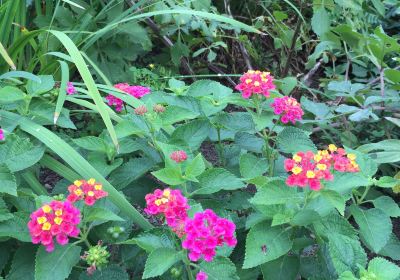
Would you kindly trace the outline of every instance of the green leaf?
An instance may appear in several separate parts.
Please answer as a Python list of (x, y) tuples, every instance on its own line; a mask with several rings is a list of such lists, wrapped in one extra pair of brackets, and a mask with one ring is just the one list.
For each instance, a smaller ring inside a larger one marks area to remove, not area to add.
[(0, 104), (7, 104), (22, 100), (25, 98), (25, 93), (18, 89), (18, 88), (10, 86), (6, 86), (0, 89)]
[(368, 269), (368, 273), (372, 273), (375, 274), (375, 279), (395, 280), (396, 278), (397, 280), (400, 275), (400, 267), (385, 259), (378, 257), (376, 257), (369, 262)]
[(370, 158), (371, 158), (377, 163), (389, 163), (396, 162), (400, 161), (400, 139), (388, 139), (390, 140), (385, 140), (375, 143), (371, 143), (360, 146), (357, 150), (365, 153), (369, 153)]
[(385, 214), (382, 210), (378, 209), (374, 209), (362, 210), (356, 206), (352, 205), (350, 208), (351, 213), (359, 226), (360, 230), (360, 235), (364, 243), (374, 252), (378, 252), (385, 246), (389, 239), (392, 231), (392, 223), (389, 216)]
[(199, 183), (200, 188), (194, 192), (197, 194), (211, 194), (217, 192), (221, 190), (233, 190), (242, 188), (244, 185), (242, 181), (234, 175), (228, 171), (222, 168), (213, 168), (205, 171), (198, 177)]
[(355, 277), (351, 271), (346, 271), (340, 275), (338, 279), (339, 280), (359, 280), (359, 279)]
[(11, 135), (5, 144), (0, 145), (0, 162), (4, 162), (7, 166), (12, 172), (20, 171), (33, 165), (41, 159), (44, 153), (44, 146), (34, 146), (27, 137), (23, 139), (15, 135)]
[(323, 6), (322, 6), (316, 10), (311, 20), (311, 25), (313, 30), (316, 34), (320, 36), (323, 35), (329, 31), (330, 27), (330, 16)]
[(15, 176), (11, 172), (8, 167), (2, 164), (1, 166), (0, 164), (0, 193), (6, 193), (15, 196), (17, 196), (17, 187), (16, 180)]
[(299, 226), (306, 226), (321, 219), (320, 215), (315, 211), (313, 210), (304, 209), (297, 212), (295, 216), (293, 218), (291, 222), (292, 225)]
[(332, 233), (339, 234), (346, 236), (354, 240), (358, 238), (357, 232), (349, 222), (343, 217), (336, 213), (330, 215), (326, 217), (320, 221), (314, 223), (314, 227), (316, 234), (323, 237), (328, 238)]
[(257, 224), (251, 228), (247, 235), (246, 242), (245, 257), (243, 267), (245, 269), (251, 268), (275, 259), (276, 259), (285, 254), (291, 249), (293, 242), (290, 238), (290, 231), (286, 230), (281, 227), (270, 227), (268, 222), (267, 222)]
[(162, 275), (164, 273), (173, 265), (181, 259), (181, 254), (173, 249), (165, 248), (160, 248), (150, 253), (147, 259), (142, 279), (146, 279)]
[(327, 189), (322, 189), (320, 192), (321, 196), (325, 198), (331, 205), (337, 209), (342, 216), (344, 215), (345, 205), (346, 201), (342, 195), (335, 191)]
[(85, 213), (84, 220), (88, 222), (96, 221), (126, 221), (111, 211), (107, 209), (96, 207), (89, 207), (91, 208), (87, 208), (87, 210)]
[[(34, 119), (36, 123), (43, 125), (54, 125), (54, 114), (55, 108), (54, 104), (41, 101), (42, 100), (34, 100), (30, 103), (29, 110), (29, 116)], [(64, 108), (58, 116), (58, 121), (57, 126), (65, 128), (76, 129), (74, 124), (70, 118), (70, 111)]]
[(300, 264), (299, 258), (296, 256), (290, 256), (286, 255), (274, 260), (261, 265), (261, 269), (263, 276), (265, 280), (273, 279), (276, 280), (280, 280), (297, 279), (297, 277), (299, 272)]
[(90, 136), (85, 136), (87, 137), (76, 138), (78, 139), (73, 139), (73, 142), (80, 147), (87, 150), (94, 151), (102, 152), (106, 153), (107, 151), (107, 142), (101, 138), (100, 137)]
[(79, 280), (129, 280), (129, 276), (126, 270), (115, 264), (108, 266), (105, 268), (100, 269), (102, 270), (97, 269), (92, 275), (87, 275), (89, 274), (85, 271), (82, 272), (79, 278)]
[(196, 177), (202, 174), (205, 170), (205, 165), (204, 160), (202, 154), (199, 153), (194, 159), (189, 162), (187, 166), (185, 171), (185, 175), (188, 177)]
[(380, 250), (379, 255), (385, 256), (389, 257), (394, 260), (400, 260), (400, 242), (396, 235), (392, 233), (389, 239), (389, 240), (384, 247)]
[(6, 238), (11, 237), (19, 240), (25, 242), (31, 242), (31, 238), (28, 229), (27, 224), (29, 220), (29, 218), (28, 214), (20, 212), (16, 212), (12, 214), (14, 214), (14, 218), (3, 222), (0, 222), (0, 237), (4, 237)]
[(165, 183), (169, 185), (179, 185), (185, 182), (185, 180), (182, 175), (181, 170), (175, 167), (169, 167), (150, 173), (153, 175), (158, 179)]
[(37, 82), (33, 80), (29, 80), (27, 84), (27, 90), (30, 95), (38, 95), (49, 91), (53, 89), (55, 84), (53, 77), (54, 76), (48, 75), (41, 75), (37, 76), (40, 80), (40, 82)]
[(185, 120), (189, 120), (198, 117), (198, 113), (196, 113), (192, 111), (191, 110), (176, 106), (168, 106), (165, 111), (165, 112), (162, 113), (161, 118), (164, 126), (172, 125), (172, 124)]
[(400, 180), (392, 177), (387, 176), (383, 176), (380, 178), (375, 183), (375, 185), (384, 188), (392, 188), (399, 184), (400, 184)]
[(204, 272), (208, 275), (208, 280), (239, 280), (239, 278), (236, 271), (236, 266), (228, 259), (229, 258), (217, 256), (212, 262), (208, 262), (204, 261), (200, 263), (200, 270)]
[(375, 208), (381, 209), (384, 212), (391, 217), (400, 217), (400, 209), (398, 205), (391, 197), (387, 196), (382, 196), (373, 200), (373, 205), (374, 203)]
[(193, 150), (197, 150), (205, 139), (208, 137), (209, 132), (211, 129), (211, 125), (209, 121), (203, 120), (194, 120), (192, 121), (177, 127), (173, 133), (172, 133), (170, 141), (173, 142), (177, 140), (183, 141), (185, 143)]
[(310, 139), (306, 132), (298, 128), (292, 127), (286, 127), (279, 133), (276, 140), (278, 145), (279, 150), (285, 153), (295, 153), (301, 151), (305, 152), (308, 151), (316, 151), (317, 149), (314, 143)]
[(20, 247), (19, 247), (14, 256), (10, 271), (6, 279), (9, 280), (18, 280), (22, 279), (27, 280), (35, 280), (34, 276), (35, 274), (35, 257), (37, 246), (30, 244), (26, 244)]
[(327, 181), (325, 184), (326, 189), (332, 190), (337, 192), (342, 195), (346, 195), (350, 194), (352, 190), (358, 187), (370, 185), (370, 182), (366, 177), (361, 174), (357, 173), (343, 173), (335, 172), (333, 181)]
[(295, 203), (304, 200), (304, 192), (299, 192), (297, 188), (288, 187), (283, 181), (279, 180), (275, 180), (270, 182), (266, 185), (258, 189), (256, 195), (249, 201), (253, 204), (258, 205), (271, 205), (278, 204)]
[(358, 265), (365, 266), (367, 262), (367, 256), (359, 241), (357, 239), (353, 239), (347, 236), (339, 234), (332, 232), (329, 236), (329, 244), (328, 246), (330, 255), (334, 266), (338, 275), (342, 274), (343, 272), (351, 270), (351, 271), (356, 272), (358, 269)]
[[(2, 198), (0, 196), (0, 222), (6, 221), (12, 219), (14, 217), (13, 214), (10, 213), (7, 206)], [(1, 186), (1, 182), (0, 180), (0, 184)]]
[(169, 233), (166, 229), (160, 228), (155, 228), (151, 230), (146, 232), (145, 232), (134, 238), (120, 243), (121, 244), (135, 244), (144, 250), (148, 252), (152, 252), (161, 248), (165, 248), (174, 249), (174, 241), (169, 237)]
[[(271, 226), (273, 227), (276, 226), (288, 223), (292, 220), (294, 216), (294, 212), (292, 211), (287, 210), (282, 212), (281, 212), (274, 215), (273, 214)], [(263, 221), (265, 218), (263, 215), (262, 217)]]
[(266, 172), (268, 167), (268, 163), (267, 159), (263, 158), (256, 157), (255, 155), (251, 154), (242, 154), (239, 161), (240, 163), (240, 170), (242, 177), (251, 179), (262, 175)]
[(69, 275), (73, 267), (79, 262), (80, 258), (81, 247), (71, 244), (61, 246), (57, 244), (55, 247), (54, 252), (50, 253), (46, 251), (44, 246), (40, 246), (38, 250), (36, 255), (35, 272), (35, 279), (48, 280), (62, 280), (66, 279)]
[(385, 15), (385, 6), (383, 2), (379, 0), (371, 0), (372, 3), (375, 8), (382, 17), (386, 16)]

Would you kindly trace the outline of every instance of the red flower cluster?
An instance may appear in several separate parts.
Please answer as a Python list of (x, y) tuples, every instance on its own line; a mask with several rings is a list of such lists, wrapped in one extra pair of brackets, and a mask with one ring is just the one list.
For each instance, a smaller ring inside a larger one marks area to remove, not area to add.
[(76, 180), (72, 186), (71, 184), (68, 188), (69, 193), (67, 200), (73, 203), (80, 200), (84, 200), (85, 204), (90, 206), (94, 204), (97, 200), (107, 196), (109, 194), (103, 190), (101, 184), (94, 181), (96, 180), (92, 178), (87, 181), (85, 180)]
[(153, 215), (164, 214), (167, 222), (168, 226), (172, 228), (175, 233), (180, 237), (183, 235), (184, 223), (188, 216), (187, 211), (190, 207), (187, 202), (187, 199), (181, 194), (180, 190), (173, 190), (168, 188), (163, 190), (156, 189), (153, 194), (147, 194), (145, 197), (147, 207), (144, 209), (147, 214)]
[[(150, 93), (150, 88), (146, 87), (133, 85), (133, 86), (130, 85), (126, 83), (120, 83), (115, 85), (114, 86), (114, 87), (134, 97), (139, 99), (145, 95)], [(123, 101), (120, 99), (110, 94), (106, 96), (106, 100), (108, 101), (108, 105), (112, 106), (114, 105), (116, 109), (119, 113), (122, 109), (123, 105)]]
[(207, 280), (208, 278), (208, 277), (207, 273), (206, 273), (202, 271), (200, 271), (196, 276), (196, 280)]
[(242, 92), (243, 98), (248, 98), (255, 94), (261, 94), (266, 97), (270, 97), (270, 91), (276, 88), (273, 82), (273, 78), (270, 74), (270, 72), (263, 72), (259, 71), (249, 70), (248, 72), (241, 76), (239, 84), (235, 88)]
[(175, 151), (171, 153), (170, 158), (176, 162), (177, 163), (183, 162), (183, 161), (187, 160), (187, 155), (185, 151), (181, 150), (177, 151)]
[(58, 244), (64, 245), (69, 242), (69, 237), (77, 237), (80, 232), (77, 226), (80, 222), (80, 211), (76, 208), (68, 201), (63, 202), (59, 201), (53, 201), (49, 204), (47, 204), (37, 210), (30, 215), (30, 220), (28, 223), (28, 228), (32, 239), (32, 243), (36, 244), (40, 243), (46, 247), (46, 251), (50, 252), (54, 250), (54, 243), (53, 238), (55, 237)]
[[(229, 246), (235, 246), (237, 241), (234, 235), (235, 229), (235, 224), (228, 220), (217, 216), (212, 210), (208, 209), (203, 212), (195, 213), (193, 220), (188, 217), (187, 211), (190, 207), (187, 203), (187, 199), (183, 196), (179, 190), (172, 190), (168, 188), (163, 191), (158, 189), (152, 194), (147, 194), (145, 198), (147, 205), (145, 212), (152, 215), (163, 214), (165, 215), (167, 223), (180, 238), (186, 236), (181, 246), (189, 250), (189, 260), (196, 261), (202, 257), (207, 261), (212, 261), (216, 253), (216, 247), (226, 244)], [(200, 274), (200, 277), (208, 276)], [(207, 279), (207, 278), (198, 278), (201, 279)]]
[(272, 104), (271, 105), (272, 108), (274, 108), (274, 112), (277, 116), (282, 114), (281, 119), (282, 122), (286, 124), (290, 121), (294, 124), (295, 124), (296, 120), (301, 120), (304, 113), (301, 107), (300, 103), (298, 103), (295, 99), (291, 97), (285, 96), (281, 98), (275, 98)]
[(304, 187), (308, 184), (311, 190), (319, 190), (321, 187), (321, 180), (333, 180), (333, 176), (331, 172), (332, 167), (336, 170), (342, 172), (359, 172), (359, 167), (355, 161), (356, 157), (354, 154), (347, 154), (343, 148), (337, 148), (335, 145), (331, 144), (327, 150), (318, 151), (315, 155), (312, 151), (304, 152), (299, 152), (293, 155), (292, 159), (286, 159), (284, 163), (284, 167), (286, 171), (291, 173), (285, 182), (289, 186), (297, 186)]
[(66, 91), (68, 95), (72, 95), (76, 93), (77, 92), (73, 84), (71, 83), (73, 82), (67, 82)]
[(186, 237), (182, 244), (182, 247), (189, 250), (189, 259), (192, 261), (196, 261), (203, 257), (205, 261), (209, 262), (212, 261), (216, 253), (216, 247), (226, 244), (232, 247), (236, 245), (237, 241), (234, 235), (235, 229), (235, 224), (232, 222), (226, 219), (218, 217), (212, 210), (208, 209), (203, 212), (196, 213), (193, 219), (187, 219), (185, 226), (185, 233)]

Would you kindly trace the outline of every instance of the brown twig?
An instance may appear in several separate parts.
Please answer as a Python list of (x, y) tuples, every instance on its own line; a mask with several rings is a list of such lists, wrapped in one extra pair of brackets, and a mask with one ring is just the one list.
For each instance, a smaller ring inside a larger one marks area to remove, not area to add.
[(323, 60), (322, 58), (313, 66), (315, 67), (311, 68), (309, 72), (305, 75), (303, 79), (303, 83), (307, 86), (309, 86), (311, 85), (311, 81), (309, 81), (313, 75), (317, 72), (320, 66), (322, 65)]

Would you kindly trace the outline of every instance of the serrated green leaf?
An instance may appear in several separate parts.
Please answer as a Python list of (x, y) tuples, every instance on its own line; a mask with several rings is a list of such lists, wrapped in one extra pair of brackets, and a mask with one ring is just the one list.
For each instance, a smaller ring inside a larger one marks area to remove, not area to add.
[(36, 255), (35, 272), (35, 279), (48, 280), (62, 280), (66, 279), (69, 275), (74, 265), (75, 265), (79, 262), (80, 258), (81, 247), (71, 244), (63, 246), (57, 245), (52, 253), (46, 252), (45, 247), (41, 245), (38, 250)]
[(92, 275), (88, 275), (87, 271), (82, 272), (79, 278), (79, 280), (129, 280), (129, 276), (126, 270), (119, 266), (114, 264), (100, 270), (96, 270)]
[(320, 191), (321, 196), (325, 198), (331, 205), (335, 207), (342, 216), (344, 215), (345, 205), (346, 201), (342, 195), (335, 191), (326, 189), (324, 189)]
[(236, 272), (236, 268), (235, 266), (228, 258), (218, 256), (220, 257), (213, 258), (215, 259), (211, 262), (207, 262), (203, 261), (200, 265), (200, 270), (204, 272), (208, 275), (208, 280), (239, 280), (239, 278)]
[(242, 181), (230, 172), (222, 168), (213, 168), (207, 170), (201, 174), (198, 178), (199, 182), (199, 189), (194, 192), (197, 194), (211, 194), (217, 192), (221, 190), (233, 190), (242, 188), (244, 185)]
[(6, 279), (9, 280), (18, 280), (22, 279), (27, 280), (34, 280), (35, 270), (35, 257), (37, 246), (30, 244), (26, 244), (17, 249), (15, 254), (13, 260), (10, 271)]
[(399, 184), (400, 184), (400, 180), (392, 177), (387, 176), (383, 176), (376, 181), (375, 185), (379, 187), (386, 188), (392, 188)]
[[(6, 193), (15, 196), (17, 196), (17, 190), (16, 179), (7, 166), (2, 164), (1, 166), (0, 164), (0, 193)], [(0, 221), (2, 220), (0, 217)]]
[(301, 226), (306, 226), (321, 219), (320, 215), (315, 211), (313, 210), (303, 209), (296, 213), (291, 222), (292, 225)]
[(376, 208), (380, 209), (384, 212), (391, 217), (400, 217), (400, 209), (398, 205), (391, 197), (386, 196), (382, 196), (375, 199), (374, 198), (373, 203)]
[(201, 144), (208, 136), (211, 126), (210, 122), (205, 120), (194, 120), (192, 121), (177, 127), (171, 136), (171, 141), (178, 140), (183, 141), (193, 150), (197, 150)]
[(167, 248), (160, 248), (150, 253), (146, 261), (145, 267), (142, 279), (146, 279), (162, 275), (164, 273), (173, 265), (181, 259), (181, 254), (173, 249)]
[(6, 238), (11, 237), (19, 240), (25, 242), (31, 242), (31, 238), (28, 230), (27, 225), (29, 219), (29, 215), (25, 213), (20, 212), (16, 212), (12, 214), (14, 214), (14, 218), (3, 222), (0, 222), (0, 237), (4, 237)]
[(275, 180), (268, 183), (264, 186), (258, 189), (256, 195), (249, 201), (253, 204), (260, 205), (266, 205), (285, 204), (289, 202), (295, 203), (304, 200), (304, 193), (298, 191), (298, 188), (292, 188), (285, 185), (284, 181), (279, 180)]
[(368, 269), (368, 273), (372, 273), (375, 274), (377, 280), (378, 279), (393, 280), (397, 279), (400, 275), (400, 267), (399, 267), (393, 263), (388, 261), (388, 260), (378, 257), (376, 257), (369, 262)]
[(107, 153), (107, 142), (103, 139), (99, 137), (91, 136), (85, 136), (87, 137), (76, 138), (78, 139), (73, 139), (73, 142), (80, 147), (87, 150), (101, 152)]
[(125, 220), (111, 211), (107, 209), (96, 207), (91, 207), (87, 209), (85, 213), (84, 220), (88, 222), (96, 221), (125, 221)]
[(281, 280), (296, 279), (299, 272), (300, 264), (299, 258), (296, 256), (288, 256), (286, 255), (274, 260), (261, 265), (261, 270), (264, 278), (262, 279), (268, 280), (272, 279), (277, 280)]
[(242, 154), (239, 161), (240, 163), (240, 170), (242, 177), (251, 179), (262, 175), (266, 172), (268, 167), (268, 163), (267, 159), (263, 158), (256, 157), (255, 155), (251, 154)]
[(187, 164), (185, 172), (185, 175), (191, 177), (196, 177), (202, 174), (205, 170), (205, 165), (203, 157), (200, 153), (196, 157)]
[(29, 80), (27, 84), (27, 90), (30, 95), (38, 95), (49, 91), (54, 88), (55, 83), (53, 77), (50, 75), (41, 75), (37, 76), (40, 80), (40, 82), (38, 82), (33, 80)]
[(357, 280), (359, 279), (355, 277), (351, 271), (346, 271), (340, 275), (338, 279), (339, 280)]
[(392, 232), (392, 223), (389, 216), (385, 214), (382, 210), (378, 209), (373, 209), (363, 210), (354, 205), (353, 204), (350, 208), (351, 213), (359, 226), (360, 230), (360, 235), (362, 239), (368, 246), (373, 251), (377, 253), (385, 246), (389, 239)]
[(314, 143), (310, 139), (306, 132), (298, 128), (292, 127), (286, 127), (279, 133), (276, 139), (277, 144), (279, 149), (280, 150), (285, 153), (295, 153), (301, 151), (305, 152), (308, 151), (316, 151), (317, 149)]
[(135, 244), (146, 251), (151, 252), (160, 248), (168, 248), (172, 249), (175, 248), (173, 240), (170, 238), (167, 230), (160, 228), (155, 228), (147, 232), (143, 233), (138, 236), (134, 238), (120, 243), (121, 244)]
[(326, 217), (322, 220), (314, 223), (314, 228), (317, 235), (322, 236), (326, 238), (328, 238), (331, 233), (335, 233), (350, 237), (352, 239), (358, 239), (358, 237), (357, 232), (349, 222), (343, 217), (336, 213), (330, 215)]
[(379, 253), (380, 255), (389, 257), (394, 260), (400, 260), (400, 242), (396, 235), (392, 233), (390, 237), (388, 242), (386, 244), (380, 251)]
[(290, 232), (281, 227), (270, 227), (268, 222), (263, 222), (256, 225), (252, 227), (247, 235), (246, 242), (245, 257), (243, 265), (243, 268), (246, 269), (254, 267), (272, 260), (276, 259), (285, 254), (291, 249), (293, 242), (290, 238)]
[(311, 25), (313, 30), (316, 34), (320, 36), (328, 32), (330, 28), (330, 17), (328, 13), (322, 5), (320, 8), (319, 8), (315, 11), (311, 21)]
[(180, 107), (176, 106), (168, 106), (161, 116), (162, 122), (164, 126), (172, 125), (173, 124), (184, 120), (188, 120), (196, 118), (198, 115), (198, 113), (192, 111), (185, 108)]
[(350, 194), (353, 189), (363, 186), (366, 186), (370, 184), (370, 181), (364, 176), (360, 174), (356, 173), (342, 173), (336, 172), (334, 175), (334, 180), (325, 182), (325, 185), (326, 189), (331, 189), (329, 190), (335, 191), (342, 195), (346, 195)]
[[(2, 198), (0, 196), (0, 222), (2, 222), (13, 218), (14, 217), (13, 214), (10, 213), (7, 207), (7, 206)], [(1, 166), (0, 169), (1, 171)], [(1, 178), (1, 174), (0, 176)]]
[(179, 185), (185, 182), (185, 180), (182, 175), (181, 170), (175, 167), (169, 167), (150, 173), (153, 175), (158, 179), (165, 183), (169, 185)]

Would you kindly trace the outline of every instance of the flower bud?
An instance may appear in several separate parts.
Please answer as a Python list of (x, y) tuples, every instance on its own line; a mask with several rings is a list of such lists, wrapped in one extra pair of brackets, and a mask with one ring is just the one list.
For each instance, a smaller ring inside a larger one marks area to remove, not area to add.
[(163, 113), (165, 111), (165, 107), (164, 106), (160, 104), (157, 104), (153, 106), (153, 111), (157, 113)]
[(135, 113), (136, 114), (142, 116), (147, 113), (147, 109), (146, 107), (142, 105), (142, 106), (137, 107), (134, 111)]
[(176, 162), (179, 163), (184, 161), (187, 160), (187, 155), (185, 151), (181, 150), (177, 151), (175, 151), (171, 153), (170, 158)]

